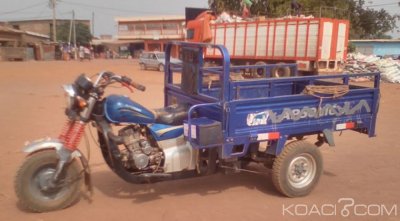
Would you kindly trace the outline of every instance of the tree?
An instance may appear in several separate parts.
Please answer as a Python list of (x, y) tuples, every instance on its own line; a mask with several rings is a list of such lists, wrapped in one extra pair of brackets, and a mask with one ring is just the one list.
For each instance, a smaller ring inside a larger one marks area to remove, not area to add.
[[(92, 38), (89, 27), (86, 25), (80, 22), (76, 23), (76, 38), (77, 44), (84, 45), (85, 45), (89, 44)], [(69, 38), (70, 27), (70, 23), (68, 21), (57, 26), (57, 40), (60, 41), (64, 42), (68, 42)], [(71, 35), (71, 42), (73, 38)]]
[[(350, 31), (350, 38), (355, 39), (366, 39), (387, 38), (391, 36), (384, 34), (397, 28), (396, 21), (400, 19), (400, 15), (391, 15), (383, 9), (377, 10), (366, 7), (364, 0), (297, 0), (302, 6), (302, 13), (306, 15), (313, 15), (316, 17), (327, 17), (334, 18), (349, 19), (351, 24)], [(250, 8), (251, 15), (273, 17), (281, 17), (290, 14), (290, 0), (252, 0), (253, 3)], [(217, 14), (223, 11), (240, 12), (242, 9), (242, 0), (209, 0), (210, 7), (212, 4)]]

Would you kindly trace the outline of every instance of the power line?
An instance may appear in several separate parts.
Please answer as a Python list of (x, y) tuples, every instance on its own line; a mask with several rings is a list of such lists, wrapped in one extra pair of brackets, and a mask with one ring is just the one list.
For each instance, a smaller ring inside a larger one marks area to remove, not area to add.
[(0, 14), (4, 15), (5, 14), (10, 14), (26, 10), (26, 9), (30, 9), (33, 8), (47, 4), (48, 3), (42, 2), (34, 4), (33, 5), (27, 6), (26, 7), (14, 10), (5, 12), (0, 12)]

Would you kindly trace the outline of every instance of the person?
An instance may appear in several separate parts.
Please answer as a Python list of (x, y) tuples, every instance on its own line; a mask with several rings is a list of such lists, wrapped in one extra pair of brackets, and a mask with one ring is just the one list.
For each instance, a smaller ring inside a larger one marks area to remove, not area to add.
[(298, 0), (292, 0), (291, 5), (291, 10), (294, 11), (294, 12), (296, 16), (300, 16), (300, 11), (302, 7), (302, 5), (301, 4), (296, 1)]
[(83, 61), (84, 57), (84, 48), (81, 44), (81, 46), (79, 46), (79, 52), (78, 50), (79, 54), (79, 57), (80, 61)]

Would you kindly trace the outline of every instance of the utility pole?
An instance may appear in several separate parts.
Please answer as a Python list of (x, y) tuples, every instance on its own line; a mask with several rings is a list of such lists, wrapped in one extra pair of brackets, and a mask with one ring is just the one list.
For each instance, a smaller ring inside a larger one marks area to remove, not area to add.
[(56, 36), (56, 12), (55, 8), (56, 4), (56, 0), (50, 0), (50, 6), (52, 7), (53, 17), (53, 26), (52, 24), (53, 28), (52, 26), (53, 38), (53, 42), (56, 42), (57, 41)]
[(74, 32), (73, 38), (75, 51), (74, 55), (76, 61), (77, 58), (77, 51), (76, 36), (76, 30), (75, 17), (75, 13), (73, 9), (72, 13), (73, 17), (73, 34)]
[[(73, 19), (74, 18), (71, 18), (70, 23), (69, 35), (68, 42), (69, 46), (71, 43), (72, 31)], [(73, 15), (73, 10), (72, 13)]]
[(94, 36), (94, 15), (95, 15), (93, 11), (92, 13), (92, 36)]

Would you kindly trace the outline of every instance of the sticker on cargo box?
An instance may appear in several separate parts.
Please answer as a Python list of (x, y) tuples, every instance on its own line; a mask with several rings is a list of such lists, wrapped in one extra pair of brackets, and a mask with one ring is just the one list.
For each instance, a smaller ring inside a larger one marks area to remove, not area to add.
[[(197, 138), (196, 133), (196, 125), (191, 125), (191, 138), (195, 139)], [(185, 123), (183, 127), (184, 131), (184, 136), (188, 137), (189, 135), (189, 131), (188, 124)]]
[(248, 126), (252, 126), (267, 125), (269, 121), (274, 124), (279, 123), (285, 120), (297, 121), (301, 119), (314, 118), (318, 118), (328, 116), (334, 116), (338, 117), (342, 116), (353, 115), (357, 113), (362, 113), (363, 109), (367, 113), (371, 113), (371, 108), (366, 100), (361, 100), (355, 105), (351, 105), (355, 102), (344, 102), (343, 105), (335, 104), (325, 104), (322, 108), (304, 106), (300, 109), (283, 108), (282, 112), (278, 113), (271, 110), (268, 110), (256, 113), (251, 113), (247, 115), (246, 122)]

